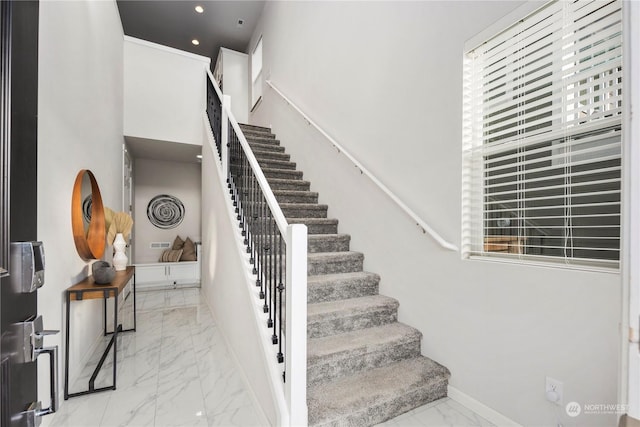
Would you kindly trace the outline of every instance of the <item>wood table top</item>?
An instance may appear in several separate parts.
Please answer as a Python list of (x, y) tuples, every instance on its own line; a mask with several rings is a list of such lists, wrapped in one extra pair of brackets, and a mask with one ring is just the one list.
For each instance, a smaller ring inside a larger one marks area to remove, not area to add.
[[(116, 296), (120, 294), (135, 272), (135, 266), (128, 266), (125, 270), (117, 271), (115, 276), (111, 283), (105, 284), (96, 284), (94, 281), (93, 276), (90, 276), (85, 279), (66, 289), (66, 292), (70, 294), (70, 300), (101, 299), (105, 297), (104, 290), (116, 291)], [(81, 295), (78, 299), (79, 293)]]

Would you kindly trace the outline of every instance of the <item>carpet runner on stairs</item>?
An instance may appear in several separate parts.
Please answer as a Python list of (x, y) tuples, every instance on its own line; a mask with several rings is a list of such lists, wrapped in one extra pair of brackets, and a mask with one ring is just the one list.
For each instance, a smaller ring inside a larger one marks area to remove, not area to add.
[(338, 233), (338, 219), (327, 218), (327, 205), (318, 204), (318, 193), (310, 191), (310, 183), (303, 180), (303, 175), (268, 128), (249, 125), (240, 125), (289, 223), (302, 223), (308, 226), (308, 366), (307, 370), (309, 426), (370, 426), (392, 418), (417, 407), (446, 396), (449, 372), (445, 367), (420, 354), (422, 333), (397, 321), (398, 301), (378, 294), (380, 277), (376, 274), (363, 271), (364, 254), (350, 251), (350, 235)]

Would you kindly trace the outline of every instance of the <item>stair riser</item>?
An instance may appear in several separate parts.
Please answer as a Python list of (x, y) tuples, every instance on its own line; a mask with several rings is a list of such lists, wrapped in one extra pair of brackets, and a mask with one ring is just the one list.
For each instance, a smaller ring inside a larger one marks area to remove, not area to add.
[(377, 307), (369, 311), (354, 313), (340, 318), (324, 319), (316, 319), (312, 318), (308, 319), (307, 330), (307, 334), (308, 338), (316, 338), (335, 335), (337, 334), (388, 324), (397, 321), (397, 306), (385, 306)]
[[(337, 224), (311, 224), (307, 225), (308, 233), (311, 234), (337, 234)], [(252, 233), (260, 234), (262, 231), (262, 226), (260, 222), (259, 224), (251, 228)]]
[(334, 252), (340, 252), (349, 251), (350, 242), (350, 238), (347, 234), (343, 236), (327, 236), (315, 237), (309, 236), (308, 241), (308, 253)]
[(295, 179), (302, 180), (302, 172), (298, 171), (278, 170), (271, 170), (265, 169), (267, 170), (263, 170), (264, 175), (268, 178), (284, 179), (295, 180)]
[(313, 207), (285, 207), (281, 206), (282, 211), (286, 218), (327, 218), (327, 206), (317, 205)]
[(327, 261), (318, 261), (312, 258), (308, 260), (307, 269), (309, 276), (315, 275), (330, 274), (354, 272), (363, 271), (363, 259), (351, 258)]
[(345, 299), (355, 298), (373, 295), (377, 295), (379, 291), (379, 282), (376, 280), (356, 280), (339, 282), (334, 284), (326, 285), (317, 285), (309, 284), (307, 297), (308, 303), (317, 303), (342, 300)]
[(279, 203), (318, 203), (318, 195), (310, 193), (308, 194), (275, 194), (276, 198)]
[(308, 234), (337, 234), (338, 230), (338, 224), (307, 224)]
[(258, 159), (258, 162), (262, 169), (263, 168), (283, 169), (292, 170), (296, 170), (296, 163), (274, 160), (264, 160)]
[(271, 177), (267, 177), (271, 188), (274, 190), (309, 191), (310, 187), (310, 183), (308, 182), (302, 181), (298, 179), (294, 180), (282, 181), (275, 181), (275, 179), (268, 179)]
[(402, 414), (410, 410), (437, 400), (447, 396), (447, 392), (448, 380), (439, 380), (404, 394), (396, 396), (391, 400), (367, 408), (366, 410), (350, 414), (339, 419), (324, 423), (317, 423), (310, 416), (309, 421), (309, 425), (313, 427), (333, 427), (356, 426), (369, 426), (378, 424)]
[(280, 145), (280, 140), (275, 139), (267, 137), (255, 136), (246, 136), (245, 134), (247, 141), (250, 145), (254, 143), (267, 145), (271, 147), (281, 146)]
[(286, 161), (286, 162), (290, 161), (290, 156), (289, 154), (271, 151), (259, 151), (255, 150), (254, 154), (257, 160), (273, 160)]
[(250, 136), (256, 136), (270, 138), (275, 139), (276, 135), (269, 130), (265, 130), (247, 129), (241, 128), (243, 133), (244, 133), (247, 138)]
[(266, 144), (249, 141), (249, 146), (251, 147), (252, 151), (270, 151), (283, 153), (285, 151), (285, 147), (274, 144)]
[(360, 349), (345, 354), (335, 355), (330, 355), (321, 359), (308, 362), (307, 375), (308, 385), (314, 385), (329, 382), (343, 376), (355, 374), (366, 370), (384, 366), (397, 362), (419, 356), (420, 354), (420, 336), (416, 335), (407, 339), (388, 344), (382, 348), (375, 349), (367, 352), (367, 349)]
[(240, 128), (243, 132), (247, 131), (250, 132), (271, 133), (271, 128), (260, 126), (248, 124), (240, 124)]

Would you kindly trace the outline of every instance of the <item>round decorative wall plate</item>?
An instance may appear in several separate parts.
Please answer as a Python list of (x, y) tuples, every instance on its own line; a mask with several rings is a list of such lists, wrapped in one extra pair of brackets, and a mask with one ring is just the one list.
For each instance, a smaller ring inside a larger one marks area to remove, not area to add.
[(171, 229), (176, 227), (183, 221), (185, 213), (185, 209), (183, 204), (177, 197), (165, 194), (164, 194), (153, 197), (147, 207), (147, 216), (150, 222), (155, 226), (162, 229)]

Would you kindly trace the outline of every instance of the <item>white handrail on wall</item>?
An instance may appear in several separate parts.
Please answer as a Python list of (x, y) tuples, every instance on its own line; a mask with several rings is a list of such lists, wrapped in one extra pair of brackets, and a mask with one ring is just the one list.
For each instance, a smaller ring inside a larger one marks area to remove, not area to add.
[[(207, 69), (208, 76), (222, 104), (222, 117), (221, 142), (222, 160), (220, 164), (223, 175), (228, 176), (227, 152), (228, 132), (227, 121), (231, 124), (243, 149), (278, 227), (285, 240), (286, 250), (286, 270), (287, 296), (285, 300), (286, 319), (293, 319), (285, 323), (285, 337), (287, 337), (285, 349), (285, 371), (287, 376), (284, 389), (284, 397), (287, 405), (288, 414), (281, 414), (281, 424), (293, 426), (307, 425), (308, 415), (306, 398), (307, 378), (307, 350), (306, 346), (307, 336), (307, 227), (303, 224), (288, 224), (271, 188), (230, 108), (230, 97), (222, 94), (211, 72)], [(214, 145), (210, 144), (214, 154), (217, 150)]]
[(333, 147), (343, 154), (364, 174), (376, 185), (412, 219), (416, 222), (416, 224), (425, 234), (429, 234), (440, 246), (449, 250), (458, 251), (458, 247), (442, 238), (437, 232), (424, 221), (378, 179), (334, 139), (329, 135), (273, 84), (269, 79), (265, 82), (279, 95), (311, 125), (333, 145)]

